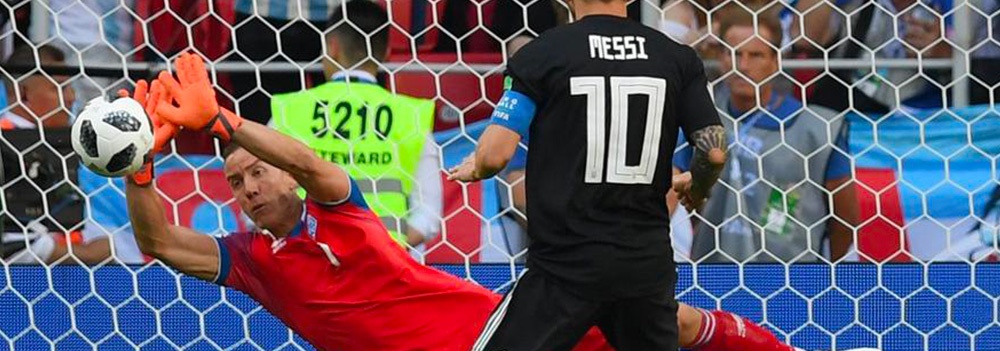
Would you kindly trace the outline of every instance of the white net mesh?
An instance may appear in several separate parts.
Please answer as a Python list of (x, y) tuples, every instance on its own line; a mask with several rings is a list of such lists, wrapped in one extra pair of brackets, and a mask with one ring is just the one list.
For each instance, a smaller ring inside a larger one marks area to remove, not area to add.
[[(569, 18), (565, 3), (545, 0), (388, 0), (389, 57), (365, 47), (381, 73), (378, 80), (393, 92), (433, 100), (433, 112), (416, 104), (383, 114), (381, 107), (402, 104), (389, 98), (358, 104), (341, 96), (315, 96), (315, 107), (275, 108), (280, 95), (322, 85), (327, 17), (340, 9), (338, 1), (256, 1), (6, 0), (0, 8), (5, 21), (0, 38), (6, 98), (0, 136), (3, 159), (3, 233), (0, 296), (0, 350), (73, 349), (306, 349), (312, 348), (246, 296), (183, 276), (139, 253), (128, 223), (121, 181), (101, 178), (79, 167), (69, 145), (68, 122), (86, 101), (150, 77), (179, 53), (192, 50), (208, 58), (223, 103), (241, 114), (280, 129), (308, 128), (329, 138), (325, 157), (348, 165), (388, 227), (413, 244), (413, 257), (496, 290), (505, 288), (525, 257), (522, 172), (514, 166), (499, 177), (468, 186), (445, 181), (442, 174), (469, 153), (502, 91), (504, 58), (539, 33)], [(630, 16), (697, 48), (710, 71), (711, 88), (733, 137), (732, 158), (710, 203), (694, 216), (681, 209), (673, 215), (673, 237), (679, 269), (678, 299), (697, 307), (727, 309), (762, 323), (783, 339), (808, 350), (871, 347), (887, 350), (999, 350), (1000, 326), (996, 311), (1000, 290), (997, 239), (997, 156), (1000, 152), (1000, 117), (992, 107), (1000, 70), (1000, 43), (994, 35), (998, 2), (991, 0), (798, 0), (784, 1), (642, 0), (630, 4)], [(172, 222), (212, 235), (251, 228), (227, 186), (214, 142), (189, 133), (179, 137), (157, 163), (159, 187)], [(405, 130), (419, 125), (422, 112), (433, 119), (433, 131)], [(389, 149), (367, 150), (363, 135), (385, 142)], [(674, 165), (684, 169), (684, 144)], [(382, 168), (384, 157), (403, 159)], [(349, 17), (337, 26), (357, 26)]]

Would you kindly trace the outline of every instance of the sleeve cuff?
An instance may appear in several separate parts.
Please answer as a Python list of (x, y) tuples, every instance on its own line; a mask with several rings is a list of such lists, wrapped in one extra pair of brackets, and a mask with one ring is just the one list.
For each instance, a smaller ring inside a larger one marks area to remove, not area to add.
[[(315, 203), (324, 206), (330, 207), (342, 205), (350, 200), (355, 190), (355, 183), (353, 179), (349, 175), (347, 176), (349, 183), (348, 193), (345, 196), (345, 197), (339, 200), (331, 201), (320, 201), (313, 198), (306, 194), (306, 198)], [(342, 169), (345, 174), (347, 174), (347, 171)]]
[(218, 248), (219, 258), (218, 271), (216, 276), (213, 280), (214, 283), (220, 285), (224, 285), (230, 272), (231, 266), (231, 259), (229, 251), (222, 238), (214, 237)]

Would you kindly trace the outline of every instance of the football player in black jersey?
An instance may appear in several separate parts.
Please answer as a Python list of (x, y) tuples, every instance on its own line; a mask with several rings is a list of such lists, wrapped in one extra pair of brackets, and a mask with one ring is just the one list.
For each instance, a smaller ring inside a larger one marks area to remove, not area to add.
[(692, 180), (676, 190), (685, 206), (698, 207), (714, 184), (725, 161), (727, 138), (707, 89), (703, 64), (693, 49), (670, 40), (662, 33), (626, 18), (626, 0), (570, 0), (576, 22), (550, 30), (518, 51), (507, 64), (506, 92), (492, 115), (492, 123), (480, 138), (476, 152), (451, 171), (451, 180), (474, 181), (492, 176), (506, 165), (520, 142), (530, 140), (526, 180), (530, 244), (527, 269), (488, 322), (474, 350), (502, 351), (567, 350), (592, 326), (598, 326), (618, 350), (672, 350), (678, 348), (675, 293), (676, 276), (669, 236), (669, 216), (664, 197), (671, 185), (671, 160), (679, 128), (697, 147), (691, 167)]

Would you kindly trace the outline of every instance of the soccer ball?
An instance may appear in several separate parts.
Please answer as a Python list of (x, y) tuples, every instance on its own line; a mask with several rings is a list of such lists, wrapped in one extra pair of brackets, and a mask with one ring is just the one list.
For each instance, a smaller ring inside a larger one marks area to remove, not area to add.
[(151, 151), (154, 141), (151, 123), (142, 106), (135, 100), (125, 97), (108, 102), (101, 96), (88, 102), (73, 124), (71, 134), (73, 148), (87, 168), (105, 177), (118, 177), (136, 172), (143, 165), (145, 156)]

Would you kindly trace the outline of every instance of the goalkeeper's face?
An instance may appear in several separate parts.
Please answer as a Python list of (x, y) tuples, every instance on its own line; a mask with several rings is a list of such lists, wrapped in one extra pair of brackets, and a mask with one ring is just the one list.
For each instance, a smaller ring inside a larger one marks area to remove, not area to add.
[(259, 159), (243, 149), (238, 149), (226, 157), (224, 169), (226, 177), (234, 196), (244, 212), (251, 218), (258, 227), (273, 230), (293, 227), (297, 220), (296, 213), (301, 205), (301, 201), (296, 192), (298, 185), (290, 174)]

